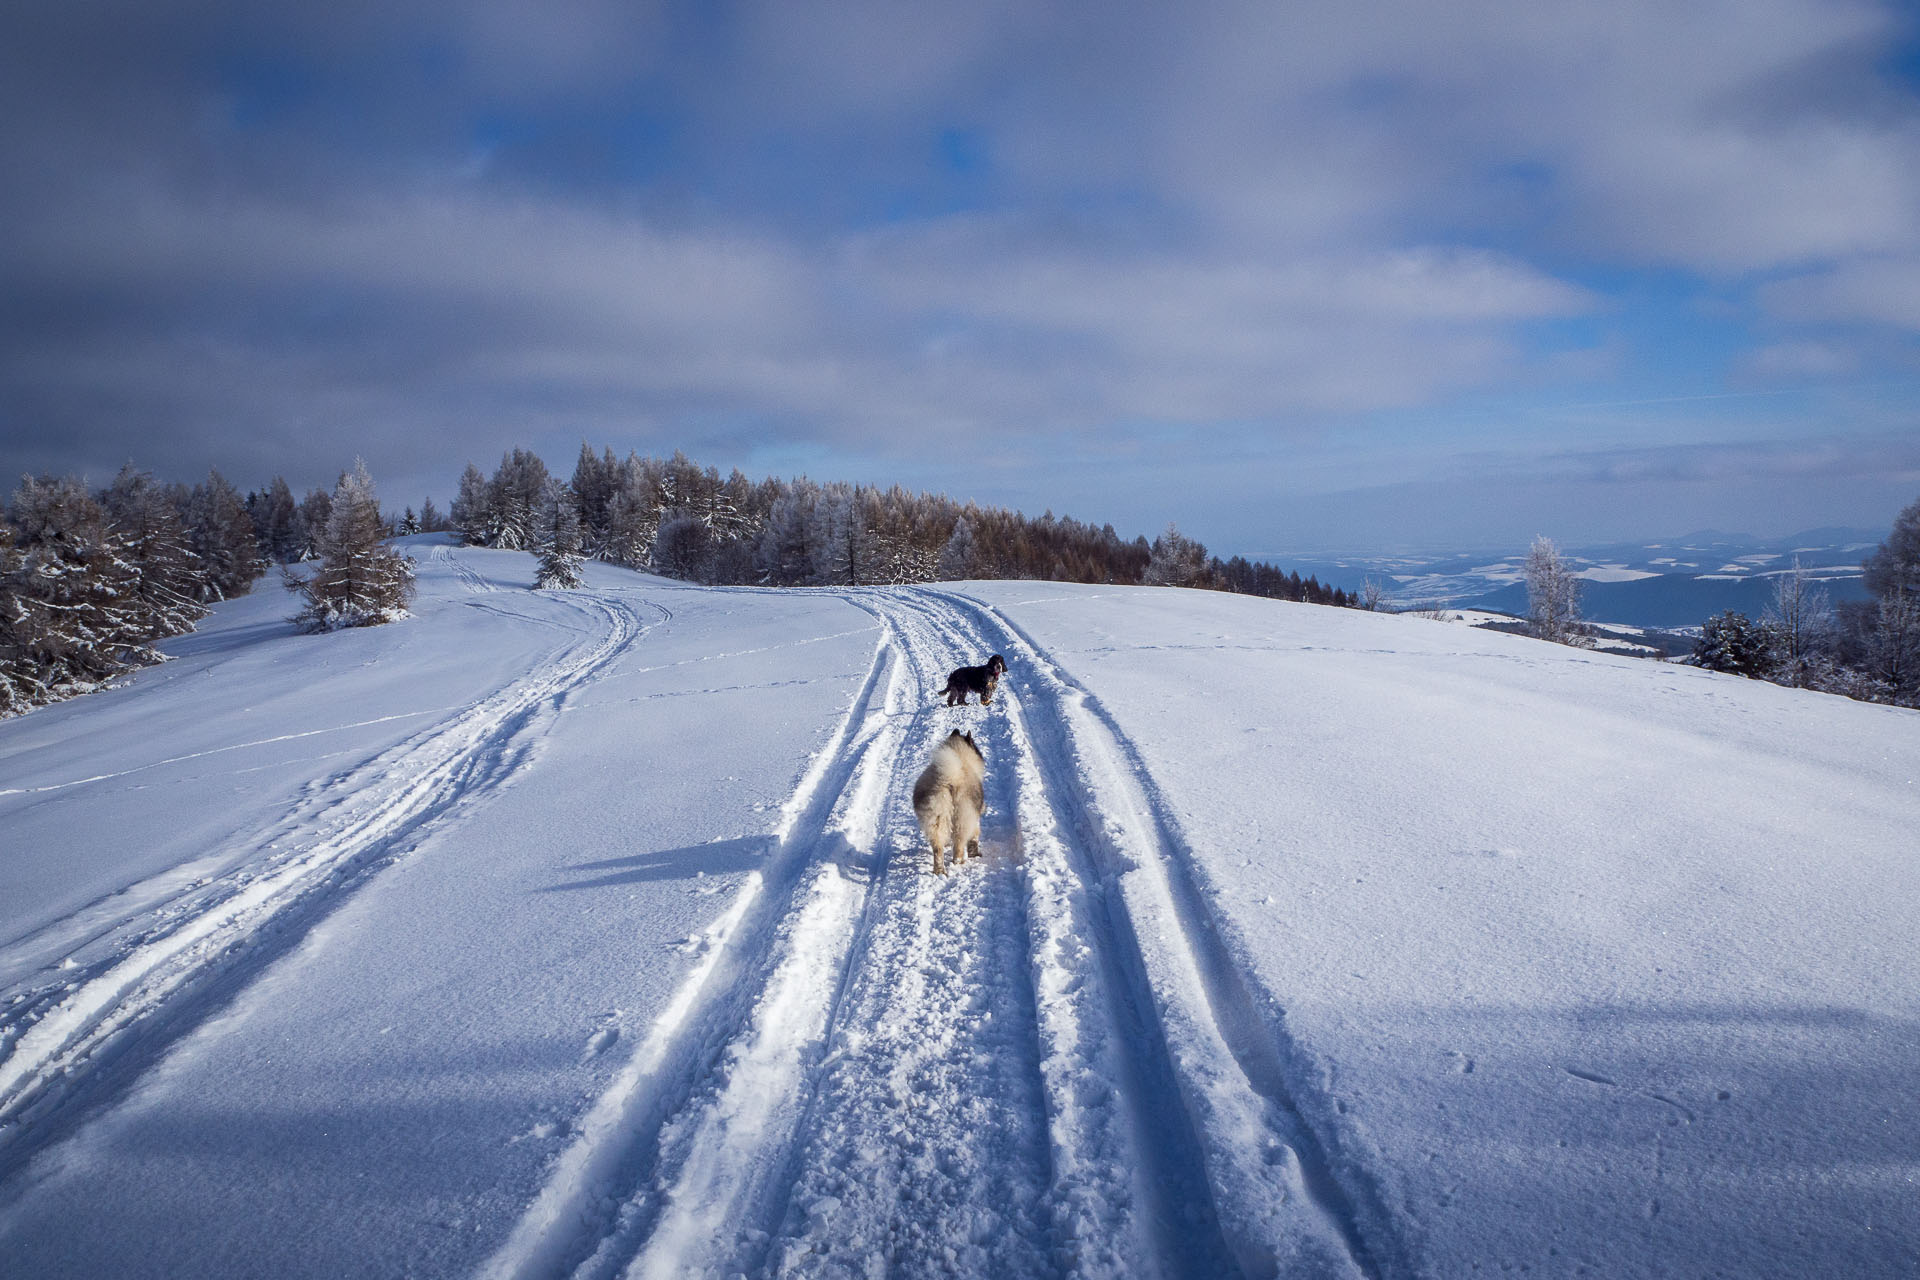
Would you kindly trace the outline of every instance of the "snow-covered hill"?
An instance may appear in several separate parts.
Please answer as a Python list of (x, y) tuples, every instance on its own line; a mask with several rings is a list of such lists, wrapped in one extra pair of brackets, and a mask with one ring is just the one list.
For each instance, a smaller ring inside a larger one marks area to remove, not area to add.
[[(233, 603), (127, 687), (0, 723), (0, 1254), (7, 1275), (1309, 1275), (1898, 1276), (1920, 1261), (1920, 864), (1920, 714), (1427, 621), (1193, 592), (1020, 583), (808, 591), (707, 590), (592, 565), (584, 592), (531, 593), (532, 559), (421, 541), (417, 616), (395, 627), (295, 636), (270, 593)], [(989, 763), (985, 856), (939, 879), (918, 844), (907, 792), (936, 739), (972, 728)], [(946, 708), (932, 695), (950, 668), (996, 651), (1011, 667), (991, 707)]]

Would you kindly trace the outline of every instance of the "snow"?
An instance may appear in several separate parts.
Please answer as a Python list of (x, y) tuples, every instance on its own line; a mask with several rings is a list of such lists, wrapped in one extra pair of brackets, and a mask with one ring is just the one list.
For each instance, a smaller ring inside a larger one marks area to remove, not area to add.
[(1573, 575), (1587, 581), (1608, 583), (1627, 582), (1663, 576), (1658, 573), (1649, 571), (1632, 569), (1622, 564), (1591, 566)]
[[(1909, 1275), (1920, 1252), (1920, 1025), (1911, 921), (1919, 919), (1920, 715), (1432, 621), (1176, 590), (979, 582), (910, 589), (708, 590), (589, 564), (583, 591), (530, 592), (534, 558), (417, 539), (422, 591), (408, 622), (325, 636), (294, 635), (273, 592), (233, 602), (126, 685), (0, 725), (0, 1254), (19, 1275), (1362, 1275)], [(973, 729), (989, 766), (982, 857), (933, 878), (908, 799), (929, 750), (954, 727)], [(944, 707), (933, 695), (950, 668), (995, 652), (1010, 662), (992, 706)]]

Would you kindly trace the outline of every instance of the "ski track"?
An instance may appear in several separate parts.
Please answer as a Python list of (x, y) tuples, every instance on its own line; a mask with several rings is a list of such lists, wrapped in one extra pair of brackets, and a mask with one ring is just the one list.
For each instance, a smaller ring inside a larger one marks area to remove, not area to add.
[(19, 941), (12, 949), (65, 956), (0, 996), (0, 1181), (69, 1129), (90, 1102), (112, 1093), (297, 941), (374, 871), (409, 849), (429, 823), (505, 782), (523, 765), (567, 697), (645, 634), (634, 605), (647, 603), (616, 593), (551, 594), (581, 615), (588, 636), (560, 650), (526, 676), (389, 750), (307, 788), (305, 797), (270, 829), (237, 838), (190, 866), (163, 873)]

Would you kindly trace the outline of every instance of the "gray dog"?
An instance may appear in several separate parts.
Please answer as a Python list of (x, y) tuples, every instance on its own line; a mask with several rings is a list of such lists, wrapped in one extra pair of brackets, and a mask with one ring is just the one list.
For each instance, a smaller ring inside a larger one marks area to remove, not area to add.
[(935, 749), (931, 761), (916, 782), (913, 793), (914, 809), (922, 831), (932, 849), (933, 874), (945, 874), (944, 851), (951, 845), (954, 864), (959, 864), (967, 854), (979, 855), (980, 820), (984, 805), (984, 761), (970, 734), (955, 731)]

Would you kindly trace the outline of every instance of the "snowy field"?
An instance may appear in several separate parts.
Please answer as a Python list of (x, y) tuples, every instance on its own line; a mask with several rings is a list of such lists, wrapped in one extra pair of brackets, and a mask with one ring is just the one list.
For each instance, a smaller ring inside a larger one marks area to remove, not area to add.
[[(531, 557), (420, 540), (416, 617), (385, 629), (296, 636), (277, 589), (231, 603), (125, 687), (0, 722), (0, 1273), (9, 1276), (1302, 1276), (1901, 1277), (1920, 1271), (1920, 714), (1430, 621), (1195, 592), (1008, 583), (874, 590), (709, 590), (592, 565), (584, 592), (531, 593)], [(907, 797), (932, 745), (955, 726), (973, 730), (988, 764), (984, 857), (934, 878)], [(1011, 668), (991, 707), (945, 708), (934, 695), (950, 668), (997, 651)]]

